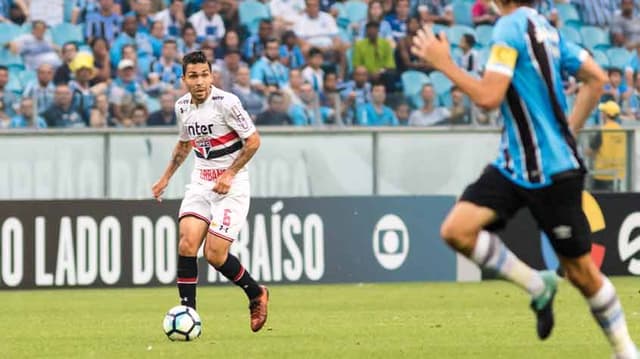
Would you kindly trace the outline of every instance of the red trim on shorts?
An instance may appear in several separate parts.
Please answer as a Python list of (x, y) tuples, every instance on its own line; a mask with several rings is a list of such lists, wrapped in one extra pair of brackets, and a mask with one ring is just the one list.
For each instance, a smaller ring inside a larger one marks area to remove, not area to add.
[(177, 283), (180, 284), (197, 284), (197, 277), (194, 277), (190, 278), (177, 278)]
[(191, 216), (195, 217), (204, 221), (208, 224), (210, 224), (210, 220), (207, 218), (197, 213), (193, 212), (182, 212), (184, 213), (179, 214), (178, 219), (179, 217), (179, 220), (187, 216)]
[(236, 282), (240, 280), (245, 273), (245, 268), (242, 266), (241, 265), (239, 273), (234, 277), (233, 282)]
[(208, 229), (208, 233), (209, 233), (215, 236), (223, 239), (229, 242), (233, 243), (235, 239), (232, 238), (218, 233), (214, 231), (210, 228)]

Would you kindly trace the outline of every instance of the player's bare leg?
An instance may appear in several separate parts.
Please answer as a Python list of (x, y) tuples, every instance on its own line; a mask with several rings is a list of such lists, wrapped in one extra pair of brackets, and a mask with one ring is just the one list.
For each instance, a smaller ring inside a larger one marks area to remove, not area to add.
[(497, 215), (492, 209), (475, 205), (469, 202), (461, 201), (456, 204), (445, 220), (441, 228), (441, 235), (448, 245), (470, 259), (483, 268), (493, 270), (506, 279), (525, 289), (532, 297), (531, 307), (536, 314), (538, 336), (542, 339), (547, 338), (550, 334), (554, 324), (552, 307), (553, 299), (557, 290), (557, 280), (554, 273), (548, 272), (539, 272), (531, 268), (519, 259), (509, 250), (495, 233), (484, 230), (484, 227), (496, 220)]
[(179, 224), (178, 266), (177, 275), (177, 283), (181, 304), (196, 309), (196, 290), (198, 269), (197, 266), (197, 252), (206, 234), (209, 225), (205, 220), (189, 215), (188, 215), (181, 218)]
[(629, 334), (623, 310), (613, 285), (599, 270), (594, 263), (589, 254), (576, 258), (566, 258), (560, 257), (560, 261), (568, 279), (585, 297), (591, 309), (593, 315), (607, 337), (615, 354), (615, 359), (635, 359), (639, 358), (637, 350)]
[(250, 323), (252, 331), (257, 332), (263, 327), (267, 319), (268, 291), (266, 287), (258, 285), (247, 270), (243, 267), (235, 256), (229, 253), (229, 249), (231, 245), (231, 241), (209, 232), (205, 244), (205, 256), (210, 264), (218, 271), (235, 284), (242, 288), (246, 294), (250, 302), (249, 306), (250, 314)]

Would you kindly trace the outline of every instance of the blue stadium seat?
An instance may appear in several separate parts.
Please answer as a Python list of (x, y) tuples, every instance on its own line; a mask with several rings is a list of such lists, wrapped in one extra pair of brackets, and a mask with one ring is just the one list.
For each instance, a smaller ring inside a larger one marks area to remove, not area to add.
[(600, 50), (593, 50), (592, 52), (594, 60), (597, 64), (606, 69), (610, 67), (609, 59), (605, 52), (604, 52)]
[(599, 49), (605, 49), (610, 47), (610, 41), (609, 34), (602, 29), (598, 27), (592, 26), (583, 26), (580, 30), (584, 46), (590, 50)]
[(614, 68), (618, 68), (624, 70), (633, 55), (631, 52), (624, 48), (620, 48), (616, 47), (617, 48), (613, 48), (607, 49), (606, 54), (609, 60), (609, 65)]
[(413, 70), (409, 70), (404, 72), (401, 76), (401, 80), (403, 88), (403, 93), (406, 98), (411, 98), (412, 96), (419, 95), (422, 88), (424, 84), (431, 82), (429, 76), (422, 72)]
[(448, 39), (450, 44), (459, 45), (461, 39), (464, 34), (471, 34), (475, 36), (475, 32), (474, 29), (468, 26), (460, 25), (453, 25), (448, 29), (447, 34)]
[(452, 9), (455, 23), (459, 25), (473, 26), (474, 25), (472, 17), (472, 11), (471, 11), (473, 4), (469, 2), (454, 2), (452, 5)]
[(443, 31), (448, 35), (449, 26), (438, 24), (433, 24), (432, 29), (432, 32), (433, 30), (434, 34), (438, 34)]
[(36, 71), (27, 70), (23, 70), (18, 73), (18, 78), (23, 87), (24, 87), (30, 82), (36, 79), (37, 75)]
[(246, 26), (252, 34), (256, 34), (258, 26), (261, 19), (267, 19), (271, 18), (268, 7), (262, 3), (258, 1), (254, 0), (245, 0), (240, 2), (238, 10), (241, 25)]
[(572, 4), (566, 3), (556, 3), (555, 6), (558, 12), (558, 16), (561, 21), (565, 24), (570, 21), (576, 23), (580, 23), (580, 17), (578, 12), (576, 8)]
[(562, 26), (564, 27), (560, 28), (559, 32), (566, 42), (567, 41), (572, 42), (579, 45), (582, 45), (583, 41), (582, 42), (582, 37), (579, 31), (575, 28), (568, 26)]
[(76, 25), (68, 23), (61, 23), (51, 28), (51, 36), (53, 41), (56, 45), (61, 46), (65, 43), (70, 42), (80, 43), (84, 42), (84, 39), (81, 25)]
[(476, 42), (484, 46), (488, 46), (492, 38), (493, 26), (489, 25), (481, 25), (475, 28), (475, 34)]
[(8, 67), (16, 66), (23, 66), (24, 69), (24, 64), (22, 59), (20, 55), (18, 55), (14, 54), (7, 49), (3, 49), (1, 50), (0, 51), (0, 64), (2, 64)]
[(10, 91), (18, 95), (22, 94), (23, 86), (17, 76), (15, 76), (9, 75), (9, 80), (5, 88)]
[(350, 0), (343, 4), (347, 20), (348, 18), (351, 23), (358, 23), (367, 20), (368, 5), (362, 1), (356, 0)]
[(439, 95), (445, 93), (450, 90), (453, 85), (451, 81), (442, 73), (438, 71), (433, 71), (430, 75), (431, 83), (433, 84), (435, 92)]
[(0, 46), (2, 46), (9, 42), (13, 40), (17, 37), (22, 34), (22, 30), (20, 26), (10, 23), (0, 23)]
[(346, 58), (347, 74), (348, 75), (352, 74), (353, 72), (353, 46), (352, 46), (347, 49), (345, 54)]
[(63, 18), (65, 22), (71, 22), (71, 20), (73, 9), (75, 5), (75, 2), (73, 1), (64, 1), (64, 12), (63, 14), (64, 18)]

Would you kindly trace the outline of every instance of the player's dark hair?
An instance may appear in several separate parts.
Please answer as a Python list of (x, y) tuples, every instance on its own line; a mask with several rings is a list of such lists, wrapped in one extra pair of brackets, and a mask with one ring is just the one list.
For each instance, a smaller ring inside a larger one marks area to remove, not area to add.
[(308, 55), (309, 55), (310, 58), (317, 55), (323, 55), (322, 50), (316, 47), (312, 47), (309, 51)]
[(281, 37), (281, 41), (283, 44), (287, 42), (287, 40), (291, 38), (295, 38), (296, 36), (295, 32), (292, 31), (292, 30), (288, 30), (284, 32)]
[(622, 75), (622, 69), (621, 69), (617, 67), (609, 67), (608, 70), (608, 74), (609, 76), (615, 73), (619, 73), (617, 74)]
[(377, 21), (368, 21), (366, 25), (366, 30), (371, 29), (369, 28), (374, 28), (379, 29), (380, 27), (380, 23)]
[(473, 48), (475, 46), (476, 42), (474, 35), (470, 34), (466, 33), (468, 34), (463, 34), (463, 37), (470, 48)]
[(260, 20), (260, 24), (265, 24), (272, 25), (273, 23), (273, 21), (272, 20), (268, 18), (263, 18), (265, 19)]
[(371, 90), (375, 89), (374, 88), (382, 86), (383, 87), (384, 87), (386, 91), (386, 88), (385, 83), (382, 81), (379, 80), (377, 81), (372, 82), (371, 86)]
[(207, 64), (211, 72), (211, 65), (208, 61), (205, 54), (201, 51), (192, 51), (194, 52), (189, 53), (183, 57), (183, 62), (182, 66), (183, 74), (186, 74), (187, 66), (190, 64)]

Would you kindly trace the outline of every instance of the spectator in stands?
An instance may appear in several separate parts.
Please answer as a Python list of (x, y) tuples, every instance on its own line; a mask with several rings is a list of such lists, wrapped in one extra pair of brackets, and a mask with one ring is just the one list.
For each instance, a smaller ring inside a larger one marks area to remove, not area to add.
[(257, 126), (276, 125), (292, 125), (293, 123), (292, 119), (287, 113), (287, 107), (285, 95), (279, 91), (275, 91), (270, 94), (268, 98), (268, 108), (257, 116), (255, 123)]
[(144, 105), (147, 101), (147, 96), (143, 89), (142, 85), (136, 79), (136, 73), (135, 64), (132, 60), (126, 59), (122, 59), (118, 65), (118, 77), (111, 83), (109, 94), (109, 100), (113, 108), (114, 115), (118, 121), (122, 124), (128, 114), (124, 109), (133, 107), (138, 104)]
[(282, 43), (280, 46), (280, 60), (282, 64), (289, 68), (294, 69), (298, 69), (302, 68), (305, 64), (305, 59), (301, 49), (298, 44), (298, 39), (293, 31), (288, 30), (283, 33), (282, 38)]
[(407, 23), (407, 36), (401, 39), (397, 47), (398, 70), (402, 72), (407, 70), (411, 70), (427, 72), (431, 71), (431, 68), (423, 61), (418, 57), (412, 54), (411, 49), (413, 45), (413, 39), (420, 27), (420, 20), (416, 17), (410, 17)]
[(392, 35), (397, 44), (400, 40), (406, 36), (407, 32), (407, 23), (409, 19), (410, 9), (410, 4), (409, 0), (397, 0), (396, 3), (395, 10), (393, 13), (386, 16), (385, 19), (390, 25), (392, 31)]
[[(97, 0), (75, 0), (75, 5), (72, 11), (71, 19), (71, 23), (75, 24), (79, 24), (87, 22), (89, 14), (100, 11), (102, 4)], [(123, 11), (123, 5), (125, 5), (123, 0), (114, 0), (113, 11), (115, 14), (122, 15)]]
[(151, 73), (154, 73), (158, 75), (161, 81), (172, 86), (173, 88), (177, 89), (181, 87), (182, 67), (177, 61), (177, 45), (176, 41), (172, 39), (169, 39), (164, 41), (162, 49), (162, 55), (158, 60), (154, 60), (151, 65)]
[(377, 83), (372, 86), (372, 101), (359, 106), (356, 111), (356, 124), (363, 126), (397, 126), (399, 123), (392, 109), (385, 105), (386, 95), (386, 90), (383, 83)]
[(52, 105), (54, 98), (55, 86), (52, 80), (54, 75), (52, 66), (48, 64), (41, 64), (37, 71), (37, 78), (26, 85), (21, 96), (24, 98), (31, 98), (36, 104), (38, 113), (42, 113)]
[(452, 102), (449, 108), (449, 112), (450, 114), (445, 124), (456, 125), (468, 125), (472, 123), (472, 117), (470, 103), (463, 93), (459, 87), (453, 86), (450, 91), (450, 94)]
[(311, 48), (308, 55), (309, 61), (307, 65), (302, 72), (303, 79), (310, 84), (317, 93), (321, 93), (323, 90), (323, 84), (324, 72), (321, 66), (323, 62), (323, 55), (321, 50), (317, 48)]
[(501, 114), (499, 109), (487, 110), (474, 105), (472, 108), (472, 113), (473, 121), (474, 125), (479, 126), (488, 126), (495, 127), (501, 125)]
[(323, 90), (319, 95), (320, 101), (320, 105), (330, 110), (329, 114), (334, 124), (344, 125), (345, 124), (344, 120), (346, 117), (347, 108), (344, 106), (340, 92), (337, 87), (338, 83), (337, 73), (332, 72), (328, 72), (324, 74), (323, 83)]
[(411, 110), (409, 104), (405, 102), (402, 102), (396, 106), (395, 113), (397, 120), (398, 118), (399, 125), (404, 126), (408, 125)]
[(221, 69), (216, 65), (212, 65), (212, 85), (216, 87), (217, 88), (222, 88), (223, 86)]
[(182, 33), (182, 37), (179, 42), (179, 52), (181, 57), (191, 52), (196, 51), (200, 49), (200, 44), (196, 41), (197, 37), (195, 29), (190, 23), (187, 23), (183, 29)]
[(416, 6), (419, 16), (425, 23), (438, 24), (449, 26), (453, 25), (454, 19), (452, 7), (447, 5), (445, 1), (441, 0), (416, 0)]
[(371, 81), (383, 81), (387, 89), (391, 91), (395, 90), (395, 82), (397, 78), (395, 71), (396, 66), (393, 53), (393, 49), (388, 40), (378, 37), (379, 24), (375, 22), (369, 22), (367, 25), (367, 38), (357, 41), (355, 45), (353, 56), (353, 67), (363, 66), (368, 70)]
[(110, 112), (108, 99), (106, 94), (98, 94), (95, 99), (94, 105), (92, 109), (91, 109), (89, 125), (93, 128), (102, 128), (114, 125), (115, 121)]
[(29, 6), (29, 13), (28, 19), (31, 21), (39, 20), (44, 22), (47, 26), (51, 27), (59, 24), (64, 21), (64, 0), (27, 0), (26, 2)]
[(274, 21), (274, 26), (277, 32), (281, 33), (284, 31), (292, 29), (295, 24), (303, 13), (305, 9), (305, 4), (304, 0), (272, 0), (268, 2), (269, 9)]
[(72, 105), (73, 99), (72, 92), (68, 85), (64, 84), (56, 85), (54, 100), (54, 102), (42, 115), (46, 122), (48, 127), (86, 127), (87, 125), (81, 114)]
[(170, 92), (166, 92), (161, 95), (160, 100), (160, 109), (149, 116), (147, 123), (148, 126), (176, 126), (176, 118), (174, 106), (175, 102), (175, 96)]
[(100, 0), (100, 7), (94, 11), (87, 14), (86, 21), (84, 25), (85, 31), (85, 39), (90, 43), (96, 38), (105, 38), (110, 45), (115, 40), (119, 33), (122, 25), (123, 18), (116, 10), (116, 5), (114, 4), (114, 0)]
[(448, 109), (444, 107), (439, 107), (435, 105), (436, 100), (434, 90), (432, 84), (425, 84), (422, 88), (421, 95), (423, 102), (423, 107), (412, 112), (409, 119), (409, 125), (414, 126), (428, 126), (441, 125), (451, 115)]
[(535, 2), (535, 9), (549, 21), (552, 26), (557, 27), (558, 23), (558, 14), (557, 10), (555, 6), (554, 0), (540, 0)]
[(296, 105), (302, 105), (302, 101), (300, 97), (301, 93), (301, 88), (304, 83), (304, 80), (301, 73), (300, 69), (291, 69), (289, 72), (289, 83), (281, 91), (287, 96), (287, 102), (289, 106)]
[[(131, 126), (136, 127), (147, 127), (148, 111), (144, 104), (136, 104), (134, 108), (132, 109), (129, 117), (131, 120)], [(124, 126), (128, 127), (128, 123)]]
[(7, 22), (12, 22), (10, 12), (12, 8), (17, 8), (26, 16), (29, 10), (24, 0), (11, 0), (9, 1), (0, 1), (0, 23)]
[(57, 49), (49, 37), (45, 37), (46, 25), (44, 22), (37, 20), (32, 23), (32, 29), (31, 33), (22, 35), (8, 44), (12, 52), (21, 55), (27, 70), (36, 70), (41, 64), (46, 63), (50, 64), (55, 67), (61, 66), (61, 61), (57, 54)]
[(621, 0), (621, 12), (615, 16), (611, 25), (611, 34), (614, 46), (625, 47), (629, 49), (633, 49), (640, 46), (640, 18), (634, 15), (634, 0)]
[(308, 125), (317, 126), (325, 124), (329, 119), (330, 109), (320, 106), (318, 95), (313, 89), (311, 85), (307, 83), (303, 83), (300, 89), (300, 93), (301, 105), (292, 105), (290, 108), (289, 113), (292, 119), (294, 125), (303, 126)]
[(367, 18), (361, 22), (353, 25), (357, 30), (358, 38), (361, 39), (368, 37), (367, 23), (375, 22), (379, 24), (378, 37), (385, 39), (391, 44), (392, 48), (395, 48), (395, 42), (391, 25), (385, 20), (382, 5), (382, 1), (378, 0), (371, 0), (368, 5), (368, 9)]
[(322, 49), (340, 50), (342, 47), (338, 35), (338, 28), (335, 19), (326, 12), (320, 11), (320, 0), (306, 0), (306, 6), (305, 13), (300, 16), (294, 26), (294, 31), (300, 39), (302, 51), (306, 53), (312, 47), (318, 47)]
[(495, 23), (499, 16), (498, 12), (495, 7), (491, 2), (491, 0), (476, 0), (472, 8), (472, 18), (474, 25), (481, 25), (486, 24), (491, 25)]
[(14, 116), (15, 114), (14, 106), (18, 105), (17, 104), (18, 98), (14, 93), (7, 89), (6, 88), (7, 83), (8, 85), (10, 75), (7, 67), (0, 64), (0, 101), (2, 104), (4, 114), (5, 113), (9, 116)]
[(11, 123), (11, 119), (7, 113), (5, 111), (4, 103), (0, 102), (0, 129), (6, 129), (10, 128)]
[(346, 82), (339, 86), (344, 105), (347, 110), (347, 122), (353, 122), (355, 119), (355, 112), (358, 107), (372, 101), (372, 89), (371, 84), (369, 81), (368, 72), (366, 68), (361, 66), (355, 68), (352, 76), (353, 80)]
[(109, 58), (109, 49), (108, 44), (106, 40), (102, 38), (94, 38), (91, 44), (92, 53), (94, 58), (94, 66), (96, 70), (96, 74), (94, 80), (97, 82), (103, 82), (107, 81), (111, 79), (111, 68)]
[(62, 50), (62, 64), (56, 69), (53, 80), (54, 84), (67, 83), (71, 80), (72, 75), (69, 68), (69, 64), (75, 57), (77, 53), (78, 49), (77, 45), (73, 42), (68, 42), (63, 45)]
[(631, 94), (628, 100), (625, 104), (625, 110), (624, 117), (625, 117), (631, 120), (640, 121), (640, 73), (636, 73), (633, 82), (627, 82), (627, 84), (633, 83), (633, 86), (629, 86), (631, 89), (630, 94)]
[(225, 29), (239, 29), (241, 28), (238, 9), (238, 0), (219, 0), (219, 14), (224, 22)]
[(113, 43), (110, 50), (110, 57), (112, 66), (116, 67), (122, 58), (122, 48), (126, 45), (135, 45), (138, 65), (142, 69), (148, 69), (153, 55), (153, 48), (149, 34), (141, 32), (137, 32), (137, 21), (135, 17), (131, 16), (125, 16), (121, 32)]
[[(255, 119), (258, 114), (264, 110), (265, 105), (263, 96), (260, 91), (251, 86), (250, 71), (248, 67), (244, 66), (239, 68), (237, 75), (237, 82), (233, 84), (231, 92), (239, 98), (243, 106), (252, 118)], [(277, 90), (274, 89), (266, 92), (268, 94)]]
[(630, 93), (627, 88), (626, 84), (622, 84), (622, 70), (618, 68), (611, 68), (608, 70), (609, 82), (605, 86), (605, 93), (608, 93), (613, 96), (615, 102), (620, 104), (629, 97)]
[(34, 113), (33, 109), (34, 109), (33, 101), (30, 97), (25, 97), (21, 99), (20, 104), (19, 114), (12, 118), (10, 124), (9, 128), (46, 128), (47, 124), (45, 120), (40, 116)]
[(218, 61), (217, 64), (220, 69), (222, 80), (223, 89), (230, 92), (233, 85), (236, 81), (238, 69), (242, 66), (248, 66), (243, 62), (241, 60), (241, 56), (238, 50), (231, 49), (226, 52), (223, 61)]
[(208, 38), (219, 42), (225, 34), (225, 27), (222, 19), (218, 13), (218, 7), (217, 0), (203, 0), (202, 5), (202, 10), (189, 17), (189, 21), (193, 26), (196, 32), (198, 39), (202, 41)]
[(272, 21), (269, 19), (262, 19), (260, 22), (258, 32), (257, 34), (251, 36), (245, 40), (244, 59), (247, 63), (252, 64), (263, 56), (266, 44), (267, 41), (272, 38), (274, 33)]
[(279, 44), (278, 40), (274, 38), (270, 38), (266, 43), (265, 55), (251, 67), (251, 83), (256, 90), (266, 96), (271, 92), (283, 87), (288, 83), (288, 71), (286, 67), (279, 62)]
[(160, 11), (153, 16), (153, 21), (163, 23), (165, 32), (164, 35), (169, 37), (176, 38), (180, 36), (182, 30), (186, 23), (184, 0), (172, 0), (169, 6), (165, 9)]
[[(144, 70), (138, 65), (138, 61), (137, 52), (135, 45), (127, 45), (123, 46), (121, 60), (127, 59), (130, 60), (134, 63), (134, 67), (136, 71), (136, 81), (140, 82), (140, 83), (144, 82), (145, 77)], [(116, 70), (115, 72), (117, 72), (117, 68)]]
[(152, 47), (152, 53), (154, 58), (156, 59), (161, 57), (162, 49), (164, 41), (166, 38), (164, 34), (165, 33), (164, 24), (160, 22), (154, 22), (151, 27), (150, 36)]
[(131, 16), (135, 17), (137, 25), (137, 32), (150, 34), (153, 21), (150, 16), (151, 12), (151, 0), (133, 0), (131, 5), (133, 10), (126, 14), (126, 16)]
[(96, 94), (107, 91), (107, 83), (91, 83), (96, 74), (93, 57), (90, 53), (80, 52), (69, 66), (74, 74), (74, 79), (69, 84), (69, 88), (71, 89), (73, 98), (73, 107), (82, 115), (85, 122), (89, 123), (90, 112), (95, 100)]
[(576, 6), (583, 24), (587, 25), (603, 27), (608, 27), (612, 20), (617, 9), (617, 0), (575, 0), (571, 2)]
[(462, 50), (462, 54), (456, 60), (458, 66), (465, 70), (469, 72), (479, 73), (481, 64), (478, 54), (474, 49), (476, 42), (474, 35), (468, 33), (463, 35), (460, 41), (459, 48)]
[(607, 101), (598, 106), (603, 119), (601, 127), (602, 131), (597, 133), (591, 140), (588, 148), (586, 152), (588, 156), (594, 158), (593, 169), (593, 183), (592, 190), (597, 191), (615, 191), (617, 182), (625, 181), (626, 176), (627, 154), (627, 135), (617, 120), (620, 113), (620, 108), (616, 102), (612, 101)]
[(221, 43), (216, 47), (214, 51), (216, 59), (223, 59), (227, 51), (240, 51), (241, 45), (240, 38), (238, 32), (232, 29), (226, 31)]

